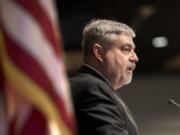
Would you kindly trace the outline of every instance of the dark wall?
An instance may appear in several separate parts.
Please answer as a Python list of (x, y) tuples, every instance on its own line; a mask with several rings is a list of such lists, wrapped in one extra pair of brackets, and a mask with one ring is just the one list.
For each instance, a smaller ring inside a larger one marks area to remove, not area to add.
[(128, 85), (123, 88), (119, 91), (119, 93), (124, 99), (129, 106), (139, 126), (142, 135), (180, 135), (180, 108), (173, 106), (168, 104), (168, 100), (171, 98), (175, 99), (176, 101), (180, 103), (180, 76), (176, 75), (161, 74), (161, 75), (156, 74), (152, 74), (150, 75), (139, 75), (134, 77), (134, 79), (131, 84)]

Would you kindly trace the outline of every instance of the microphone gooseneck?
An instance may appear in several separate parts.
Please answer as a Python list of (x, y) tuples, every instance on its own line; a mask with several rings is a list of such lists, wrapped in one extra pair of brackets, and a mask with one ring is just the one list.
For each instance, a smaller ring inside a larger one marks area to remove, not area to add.
[(180, 108), (180, 104), (178, 103), (173, 99), (169, 99), (168, 102), (168, 104), (173, 105), (179, 108)]

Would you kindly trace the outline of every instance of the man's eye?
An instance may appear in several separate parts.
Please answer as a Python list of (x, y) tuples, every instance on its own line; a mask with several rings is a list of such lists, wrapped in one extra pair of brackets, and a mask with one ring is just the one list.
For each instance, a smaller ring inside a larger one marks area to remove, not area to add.
[(122, 52), (126, 53), (130, 53), (131, 51), (131, 49), (129, 48), (121, 48)]
[(123, 51), (130, 51), (128, 52), (132, 51), (128, 48), (123, 48)]

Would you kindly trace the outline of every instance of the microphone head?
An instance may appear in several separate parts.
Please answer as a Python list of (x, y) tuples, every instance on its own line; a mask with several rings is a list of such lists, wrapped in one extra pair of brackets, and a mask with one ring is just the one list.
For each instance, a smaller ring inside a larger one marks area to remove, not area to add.
[(174, 104), (176, 102), (172, 99), (169, 99), (168, 102), (168, 104)]

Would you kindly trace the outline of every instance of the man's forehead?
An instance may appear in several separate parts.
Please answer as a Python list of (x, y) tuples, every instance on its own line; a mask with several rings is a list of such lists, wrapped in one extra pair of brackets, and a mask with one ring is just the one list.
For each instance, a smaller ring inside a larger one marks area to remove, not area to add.
[(118, 43), (120, 45), (127, 45), (133, 47), (131, 48), (135, 48), (135, 45), (133, 39), (130, 35), (126, 34), (120, 34), (116, 35), (118, 34), (113, 34), (111, 37), (111, 41), (114, 42)]

